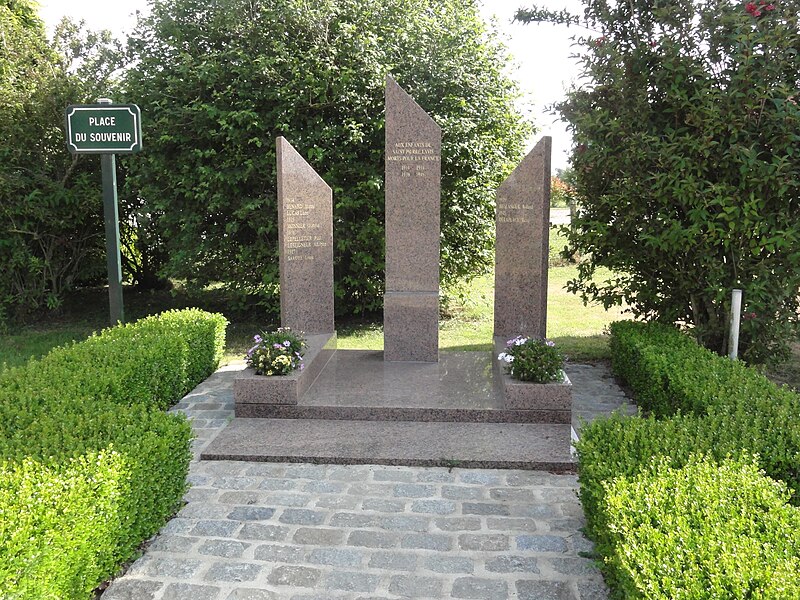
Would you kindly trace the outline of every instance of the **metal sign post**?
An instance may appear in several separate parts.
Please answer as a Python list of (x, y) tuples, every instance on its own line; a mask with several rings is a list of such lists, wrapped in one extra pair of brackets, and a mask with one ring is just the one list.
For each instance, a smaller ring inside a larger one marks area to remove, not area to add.
[(124, 310), (122, 288), (122, 277), (115, 153), (133, 153), (141, 150), (141, 115), (138, 107), (134, 105), (113, 105), (110, 99), (100, 98), (97, 105), (69, 105), (66, 110), (67, 147), (72, 154), (101, 154), (101, 162), (109, 294), (110, 316), (111, 324), (124, 323)]

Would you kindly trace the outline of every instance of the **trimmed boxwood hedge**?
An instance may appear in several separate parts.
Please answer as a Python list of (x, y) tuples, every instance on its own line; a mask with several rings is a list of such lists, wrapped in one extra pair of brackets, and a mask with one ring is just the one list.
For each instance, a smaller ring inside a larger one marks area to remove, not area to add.
[[(609, 511), (609, 484), (615, 480), (633, 481), (649, 468), (655, 458), (665, 468), (682, 469), (698, 454), (719, 462), (756, 456), (759, 465), (769, 477), (781, 481), (795, 493), (790, 501), (797, 504), (800, 490), (800, 396), (785, 387), (779, 387), (754, 370), (708, 351), (674, 328), (658, 324), (619, 322), (611, 325), (612, 365), (615, 373), (630, 387), (640, 407), (648, 416), (629, 417), (617, 415), (597, 420), (583, 428), (578, 442), (580, 493), (587, 519), (587, 532), (595, 540), (598, 552), (606, 557), (615, 556), (619, 541), (612, 536), (616, 515)], [(606, 573), (612, 586), (618, 586), (616, 571), (607, 567)], [(643, 595), (634, 597), (671, 597)], [(647, 510), (639, 505), (634, 510)], [(765, 564), (766, 571), (774, 566)], [(796, 530), (791, 536), (800, 536)]]
[(182, 415), (163, 412), (216, 369), (224, 348), (225, 318), (195, 309), (169, 312), (131, 324), (108, 329), (83, 342), (56, 349), (42, 359), (0, 373), (0, 596), (18, 599), (87, 599), (98, 584), (113, 574), (118, 565), (129, 558), (141, 542), (155, 533), (175, 510), (185, 492), (192, 434), (190, 425)]

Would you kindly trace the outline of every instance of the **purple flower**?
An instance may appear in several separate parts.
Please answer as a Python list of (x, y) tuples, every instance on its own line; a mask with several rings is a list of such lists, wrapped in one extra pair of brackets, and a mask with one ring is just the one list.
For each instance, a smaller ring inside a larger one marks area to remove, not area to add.
[(286, 340), (283, 342), (283, 346), (288, 348), (289, 346), (290, 348), (291, 344), (290, 340)]
[(545, 345), (549, 347), (554, 347), (555, 345), (555, 343), (553, 341), (549, 340), (545, 340)]
[(257, 334), (256, 334), (253, 339), (257, 344), (260, 344), (263, 340), (261, 336)]
[(277, 343), (273, 343), (273, 348), (276, 349), (283, 349), (283, 346), (281, 344)]

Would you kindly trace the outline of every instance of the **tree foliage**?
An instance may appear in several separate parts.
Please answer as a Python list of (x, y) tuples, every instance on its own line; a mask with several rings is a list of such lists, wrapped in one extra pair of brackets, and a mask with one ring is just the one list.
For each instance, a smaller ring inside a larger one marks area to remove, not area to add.
[[(569, 251), (592, 255), (569, 287), (587, 300), (601, 300), (606, 306), (627, 302), (636, 316), (692, 325), (699, 340), (717, 352), (726, 350), (731, 288), (744, 288), (747, 319), (743, 322), (740, 342), (746, 358), (756, 361), (783, 356), (788, 338), (797, 333), (800, 280), (800, 72), (800, 3), (796, 0), (742, 2), (707, 0), (680, 3), (643, 0), (624, 2), (586, 0), (584, 19), (538, 9), (519, 11), (518, 20), (584, 24), (590, 32), (577, 38), (584, 80), (556, 108), (574, 132), (575, 143), (572, 158), (582, 210), (569, 235)], [(600, 284), (592, 281), (596, 268), (601, 266), (612, 268), (617, 276)]]
[(517, 88), (504, 72), (508, 57), (481, 22), (474, 1), (388, 0), (323, 0), (311, 4), (302, 0), (153, 0), (151, 15), (141, 21), (131, 41), (133, 66), (127, 77), (127, 97), (142, 107), (145, 143), (144, 153), (129, 161), (129, 182), (144, 205), (136, 209), (150, 217), (169, 255), (162, 273), (199, 285), (220, 282), (241, 298), (256, 295), (266, 307), (273, 307), (278, 284), (275, 137), (285, 135), (333, 189), (337, 311), (361, 313), (379, 308), (383, 285), (383, 237), (384, 81), (389, 72), (442, 127), (444, 133), (442, 157), (442, 278), (445, 283), (481, 272), (491, 264), (494, 190), (521, 154), (528, 129), (513, 105)]
[(111, 73), (119, 66), (121, 52), (108, 35), (86, 32), (81, 26), (66, 20), (57, 28), (53, 44), (47, 40), (42, 22), (36, 17), (35, 4), (26, 0), (8, 0), (0, 4), (0, 263), (3, 273), (0, 283), (0, 321), (45, 307), (57, 308), (65, 292), (79, 281), (102, 273), (104, 267), (101, 188), (98, 159), (70, 156), (66, 149), (64, 129), (64, 109), (69, 104), (93, 100), (100, 91), (105, 95)]

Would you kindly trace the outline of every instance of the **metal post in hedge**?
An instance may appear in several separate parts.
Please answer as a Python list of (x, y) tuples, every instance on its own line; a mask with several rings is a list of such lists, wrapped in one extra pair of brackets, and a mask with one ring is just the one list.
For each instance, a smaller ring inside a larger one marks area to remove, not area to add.
[(736, 360), (738, 356), (738, 347), (741, 311), (742, 289), (733, 289), (731, 299), (731, 312), (729, 344), (729, 359)]

